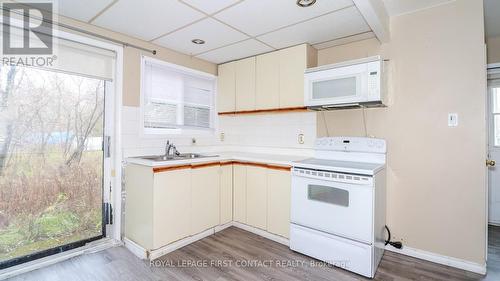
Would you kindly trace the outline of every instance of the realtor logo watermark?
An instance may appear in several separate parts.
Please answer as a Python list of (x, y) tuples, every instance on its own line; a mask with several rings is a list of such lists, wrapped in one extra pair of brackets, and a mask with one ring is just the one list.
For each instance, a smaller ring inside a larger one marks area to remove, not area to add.
[(2, 21), (2, 54), (1, 61), (3, 65), (16, 66), (26, 66), (51, 67), (57, 58), (54, 54), (54, 38), (53, 34), (54, 30), (54, 2), (43, 2), (1, 3)]

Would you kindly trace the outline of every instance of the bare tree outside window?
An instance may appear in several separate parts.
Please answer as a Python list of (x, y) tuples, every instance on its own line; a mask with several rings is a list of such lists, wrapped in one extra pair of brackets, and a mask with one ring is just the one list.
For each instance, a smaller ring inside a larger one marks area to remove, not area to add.
[(0, 262), (77, 241), (102, 235), (102, 191), (103, 157), (102, 147), (105, 81), (101, 80), (31, 68), (22, 67), (0, 66)]

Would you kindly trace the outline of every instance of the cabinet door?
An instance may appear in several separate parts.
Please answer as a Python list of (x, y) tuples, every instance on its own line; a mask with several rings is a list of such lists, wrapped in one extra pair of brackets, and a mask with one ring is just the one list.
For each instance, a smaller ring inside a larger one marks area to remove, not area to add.
[(221, 165), (220, 184), (220, 224), (225, 224), (231, 222), (233, 217), (232, 210), (233, 204), (233, 170), (232, 165)]
[(191, 234), (190, 228), (191, 212), (191, 169), (178, 170), (158, 173), (154, 173), (153, 204), (153, 249), (156, 249), (178, 240), (186, 237)]
[(256, 68), (255, 62), (256, 58), (254, 57), (244, 59), (242, 60), (236, 61), (235, 85), (236, 97), (236, 111), (255, 110), (255, 74)]
[(291, 175), (289, 171), (285, 171), (269, 169), (267, 177), (268, 183), (268, 193), (267, 226), (267, 230), (272, 233), (288, 238), (289, 236), (290, 223), (291, 179)]
[(246, 223), (246, 188), (247, 190), (246, 182), (247, 174), (246, 166), (240, 165), (233, 165), (233, 217), (234, 221), (240, 222), (242, 223)]
[(267, 227), (267, 169), (262, 167), (251, 166), (247, 166), (247, 224), (265, 230)]
[(279, 67), (280, 57), (278, 51), (257, 56), (256, 61), (256, 109), (274, 109), (279, 108), (279, 99), (280, 85), (279, 77), (280, 65)]
[(218, 72), (217, 101), (217, 108), (218, 112), (231, 112), (235, 111), (235, 62), (232, 62), (224, 64), (218, 66)]
[(307, 67), (307, 45), (301, 45), (285, 49), (279, 51), (280, 57), (279, 70), (280, 76), (279, 80), (280, 94), (280, 108), (300, 107), (304, 107), (304, 72)]
[(209, 228), (214, 227), (219, 224), (219, 208), (220, 204), (219, 201), (220, 196), (219, 192), (220, 166), (203, 167), (197, 168), (193, 167), (192, 172), (191, 199), (192, 198), (191, 204), (192, 208), (191, 225), (191, 234), (195, 234), (203, 231)]

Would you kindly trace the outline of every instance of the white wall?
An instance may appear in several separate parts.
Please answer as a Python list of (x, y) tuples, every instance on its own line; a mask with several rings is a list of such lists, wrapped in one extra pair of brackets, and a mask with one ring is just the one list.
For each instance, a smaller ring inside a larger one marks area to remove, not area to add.
[[(424, 10), (391, 18), (391, 42), (381, 45), (371, 40), (321, 50), (318, 55), (318, 64), (325, 64), (368, 55), (381, 54), (390, 61), (392, 71), (391, 102), (388, 108), (368, 109), (366, 113), (368, 135), (386, 139), (388, 144), (387, 221), (395, 238), (402, 241), (409, 247), (472, 262), (481, 266), (485, 264), (486, 226), (486, 123), (485, 119), (486, 91), (483, 9), (483, 1), (457, 0), (447, 4)], [(344, 110), (325, 113), (330, 135), (365, 135), (361, 110)], [(459, 113), (459, 127), (447, 127), (447, 113)], [(327, 135), (322, 119), (318, 119), (318, 135)]]

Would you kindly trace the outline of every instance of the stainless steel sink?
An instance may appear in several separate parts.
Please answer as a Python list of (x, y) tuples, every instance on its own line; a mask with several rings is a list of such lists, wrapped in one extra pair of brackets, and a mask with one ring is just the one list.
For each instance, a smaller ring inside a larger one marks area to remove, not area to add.
[(157, 155), (151, 156), (142, 156), (137, 158), (155, 161), (174, 161), (178, 160), (195, 159), (200, 158), (215, 157), (218, 155), (205, 155), (193, 153), (181, 153), (181, 154), (174, 156)]

